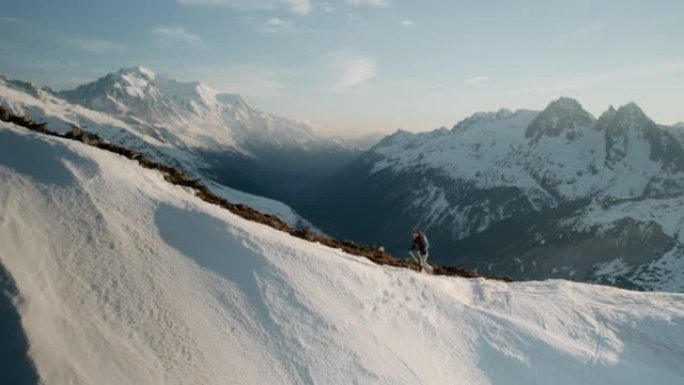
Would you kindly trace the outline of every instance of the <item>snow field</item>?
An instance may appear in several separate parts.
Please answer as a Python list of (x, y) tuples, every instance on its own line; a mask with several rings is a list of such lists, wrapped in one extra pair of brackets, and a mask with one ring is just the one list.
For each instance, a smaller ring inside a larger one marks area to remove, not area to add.
[(21, 297), (19, 310), (39, 375), (46, 384), (549, 384), (682, 384), (684, 374), (684, 294), (640, 293), (563, 281), (513, 283), (429, 276), (402, 269), (373, 265), (370, 261), (305, 241), (243, 219), (200, 200), (183, 188), (166, 183), (160, 174), (115, 155), (76, 143), (42, 136), (0, 122), (0, 261), (14, 278)]

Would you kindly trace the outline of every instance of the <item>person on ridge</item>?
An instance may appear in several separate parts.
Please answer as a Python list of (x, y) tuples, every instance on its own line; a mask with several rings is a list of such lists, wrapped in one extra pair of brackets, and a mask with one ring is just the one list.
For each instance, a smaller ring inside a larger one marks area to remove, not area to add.
[(427, 262), (429, 245), (426, 237), (424, 233), (420, 231), (415, 231), (413, 234), (413, 241), (410, 249), (410, 253), (413, 259), (419, 262), (422, 269), (430, 270), (426, 268)]

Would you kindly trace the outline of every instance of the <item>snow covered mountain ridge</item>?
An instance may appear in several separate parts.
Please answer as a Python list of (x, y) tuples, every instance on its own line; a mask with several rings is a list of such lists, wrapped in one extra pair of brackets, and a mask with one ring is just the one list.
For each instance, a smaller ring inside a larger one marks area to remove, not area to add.
[(142, 121), (148, 123), (151, 129), (156, 131), (159, 137), (172, 141), (178, 146), (196, 147), (212, 149), (236, 147), (247, 152), (255, 145), (299, 146), (303, 148), (314, 145), (320, 139), (307, 124), (293, 121), (266, 113), (254, 107), (237, 94), (222, 94), (200, 82), (180, 82), (158, 74), (144, 67), (134, 67), (122, 69), (70, 91), (58, 92), (59, 96), (71, 102), (127, 120)]
[(683, 354), (684, 301), (681, 294), (640, 293), (558, 280), (515, 284), (428, 276), (406, 270), (379, 266), (322, 245), (311, 243), (245, 220), (198, 199), (182, 187), (169, 185), (158, 172), (137, 167), (133, 162), (79, 143), (32, 133), (0, 121), (0, 262), (15, 284), (18, 297), (12, 300), (28, 342), (30, 364), (45, 385), (76, 384), (318, 384), (548, 384), (680, 384), (684, 377)]
[[(330, 212), (346, 213), (351, 219), (368, 213), (363, 225), (341, 223), (336, 230), (363, 240), (366, 233), (373, 234), (393, 250), (402, 250), (402, 244), (394, 240), (397, 234), (409, 233), (416, 228), (427, 230), (434, 242), (434, 257), (445, 263), (457, 264), (523, 279), (557, 277), (607, 283), (633, 288), (684, 291), (684, 220), (680, 214), (684, 198), (684, 146), (672, 128), (657, 125), (634, 103), (606, 110), (597, 120), (574, 99), (562, 98), (552, 102), (542, 112), (526, 110), (477, 113), (451, 128), (416, 134), (400, 131), (384, 139), (352, 165), (329, 187), (328, 194), (338, 194), (337, 208), (329, 208)], [(374, 202), (372, 207), (357, 202)], [(353, 179), (364, 182), (351, 185)]]
[[(456, 178), (468, 178), (484, 187), (505, 184), (529, 191), (531, 195), (542, 197), (548, 205), (557, 204), (557, 198), (570, 199), (589, 195), (625, 198), (653, 194), (679, 193), (684, 191), (684, 152), (681, 145), (667, 132), (662, 130), (633, 102), (616, 110), (611, 107), (597, 120), (574, 99), (560, 98), (540, 113), (524, 110), (513, 112), (503, 110), (496, 113), (479, 113), (455, 126), (451, 131), (441, 130), (426, 134), (399, 134), (377, 145), (370, 153), (381, 158), (374, 166), (375, 172), (389, 168), (396, 170), (421, 166), (439, 170)], [(660, 178), (667, 178), (667, 184)]]

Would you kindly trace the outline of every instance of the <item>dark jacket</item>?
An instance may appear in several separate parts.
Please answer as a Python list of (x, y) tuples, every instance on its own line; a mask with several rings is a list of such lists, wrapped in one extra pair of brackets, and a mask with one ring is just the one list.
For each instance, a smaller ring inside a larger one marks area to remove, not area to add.
[(428, 250), (428, 243), (426, 237), (421, 235), (413, 239), (413, 242), (410, 250), (417, 250), (422, 254), (427, 254)]

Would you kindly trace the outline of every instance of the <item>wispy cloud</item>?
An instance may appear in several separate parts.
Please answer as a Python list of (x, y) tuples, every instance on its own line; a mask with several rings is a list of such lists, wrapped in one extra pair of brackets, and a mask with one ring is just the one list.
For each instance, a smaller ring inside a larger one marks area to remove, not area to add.
[(406, 19), (408, 20), (402, 20), (400, 23), (400, 25), (406, 27), (410, 27), (415, 25), (415, 22), (412, 20)]
[(127, 46), (123, 44), (109, 40), (94, 38), (72, 38), (67, 41), (67, 45), (68, 45), (79, 50), (91, 53), (103, 53), (118, 52), (126, 50)]
[(376, 76), (377, 72), (376, 62), (371, 58), (349, 51), (336, 51), (328, 57), (328, 63), (327, 67), (331, 74), (333, 90), (338, 92), (357, 88), (365, 84)]
[(490, 81), (493, 79), (489, 76), (479, 76), (463, 80), (465, 84), (475, 85), (485, 83)]
[(233, 8), (247, 11), (256, 10), (281, 10), (286, 9), (296, 14), (305, 15), (309, 13), (311, 9), (311, 0), (176, 0), (179, 4), (187, 6), (200, 6), (209, 7), (216, 6)]
[(170, 46), (179, 43), (186, 44), (192, 46), (198, 46), (202, 44), (202, 39), (198, 36), (180, 27), (174, 27), (176, 28), (159, 26), (152, 28), (151, 32), (150, 32), (154, 39), (156, 44), (162, 46)]
[(293, 26), (292, 22), (283, 19), (278, 17), (274, 17), (267, 20), (262, 24), (261, 28), (263, 32), (270, 33), (289, 32), (294, 30), (294, 26)]

